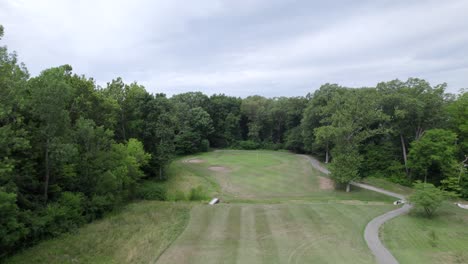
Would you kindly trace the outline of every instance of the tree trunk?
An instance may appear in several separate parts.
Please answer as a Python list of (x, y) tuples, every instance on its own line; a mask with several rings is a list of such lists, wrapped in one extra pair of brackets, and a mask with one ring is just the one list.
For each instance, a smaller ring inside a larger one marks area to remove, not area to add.
[(350, 192), (350, 183), (347, 183), (346, 188), (346, 192)]
[(45, 203), (47, 203), (48, 197), (48, 188), (50, 176), (49, 159), (49, 139), (46, 140), (45, 157), (45, 173), (44, 192), (44, 197)]
[(419, 140), (424, 134), (425, 130), (424, 132), (424, 129), (418, 126), (418, 127), (415, 134), (415, 140)]
[(121, 116), (121, 125), (123, 140), (126, 141), (126, 137), (125, 124), (124, 120), (125, 120), (123, 111), (122, 109)]
[(329, 153), (328, 142), (326, 145), (326, 153), (325, 162), (326, 164), (329, 163)]
[[(161, 181), (163, 179), (162, 170), (162, 164), (159, 164), (159, 177)], [(160, 141), (159, 149), (160, 148), (161, 150), (163, 142), (163, 138), (161, 136)]]
[(409, 171), (407, 165), (407, 157), (406, 148), (404, 140), (403, 134), (400, 134), (400, 137), (402, 148), (403, 157), (405, 169), (407, 177), (409, 177)]

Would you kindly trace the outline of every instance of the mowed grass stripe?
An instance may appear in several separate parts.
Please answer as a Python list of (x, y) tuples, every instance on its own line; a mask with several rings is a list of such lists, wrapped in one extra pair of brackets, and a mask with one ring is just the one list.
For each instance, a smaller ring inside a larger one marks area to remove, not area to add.
[(302, 227), (303, 234), (308, 240), (296, 247), (295, 251), (290, 253), (288, 259), (288, 263), (326, 263), (326, 257), (324, 258), (321, 254), (317, 254), (317, 252), (327, 252), (328, 249), (322, 247), (322, 241), (326, 239), (322, 231), (327, 229), (328, 221), (326, 221), (309, 205), (296, 205), (290, 206), (290, 210), (294, 217)]
[(301, 254), (302, 248), (310, 243), (310, 238), (306, 235), (307, 231), (303, 224), (298, 221), (297, 215), (294, 215), (291, 210), (292, 206), (286, 205), (281, 205), (276, 207), (277, 209), (271, 211), (273, 219), (271, 222), (272, 224), (274, 238), (279, 246), (279, 251), (280, 259), (281, 263), (287, 263), (296, 256)]
[(262, 257), (261, 252), (261, 248), (257, 240), (257, 231), (255, 225), (255, 217), (257, 209), (255, 206), (242, 206), (241, 220), (240, 233), (241, 237), (239, 247), (237, 259), (237, 263), (261, 263)]
[(219, 259), (223, 256), (223, 243), (226, 237), (226, 232), (225, 232), (228, 222), (229, 210), (231, 206), (222, 205), (220, 206), (211, 206), (205, 205), (201, 206), (205, 212), (208, 212), (211, 216), (210, 225), (206, 228), (205, 232), (200, 235), (198, 240), (194, 242), (197, 243), (197, 251), (190, 263), (198, 263), (211, 264), (209, 263), (217, 264)]
[(190, 220), (188, 226), (171, 247), (162, 255), (160, 257), (157, 263), (190, 263), (191, 260), (197, 252), (198, 246), (193, 246), (199, 244), (194, 244), (206, 231), (211, 222), (212, 214), (208, 211), (199, 206), (192, 208), (190, 215)]
[(368, 249), (363, 238), (362, 228), (365, 226), (365, 223), (360, 224), (356, 222), (355, 217), (361, 217), (353, 213), (352, 210), (357, 206), (349, 205), (344, 206), (340, 204), (332, 204), (327, 207), (328, 214), (332, 214), (335, 219), (340, 219), (338, 224), (333, 225), (333, 234), (329, 234), (334, 237), (334, 241), (336, 248), (333, 255), (337, 261), (352, 257), (356, 263), (373, 263), (373, 258), (371, 253)]
[(260, 247), (262, 258), (262, 263), (279, 263), (278, 247), (275, 241), (272, 236), (272, 231), (266, 211), (263, 206), (259, 206), (255, 213), (255, 228), (257, 236), (256, 238), (258, 243)]
[[(370, 205), (363, 205), (345, 206), (341, 204), (334, 207), (336, 210), (341, 212), (349, 217), (349, 221), (354, 223), (353, 227), (347, 227), (348, 237), (353, 237), (354, 239), (346, 241), (348, 245), (363, 245), (359, 247), (355, 247), (356, 259), (361, 261), (374, 262), (375, 259), (370, 250), (367, 246), (363, 235), (365, 227), (369, 221), (370, 221), (379, 214), (377, 214), (373, 211), (369, 210)], [(381, 214), (388, 211), (395, 209), (390, 206), (378, 206), (372, 205), (381, 210)]]
[(241, 224), (242, 211), (240, 206), (230, 206), (229, 211), (227, 218), (227, 223), (225, 227), (223, 241), (220, 245), (222, 253), (218, 258), (217, 263), (224, 263), (226, 264), (233, 263), (233, 264), (237, 262), (240, 240)]

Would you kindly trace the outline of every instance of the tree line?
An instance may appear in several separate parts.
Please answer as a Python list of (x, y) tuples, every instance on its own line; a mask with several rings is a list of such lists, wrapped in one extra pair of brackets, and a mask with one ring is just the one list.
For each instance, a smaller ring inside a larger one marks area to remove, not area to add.
[[(98, 218), (131, 200), (139, 198), (138, 188), (145, 179), (166, 180), (165, 168), (174, 157), (219, 148), (288, 150), (299, 153), (311, 153), (330, 163), (333, 178), (346, 188), (351, 181), (370, 176), (383, 177), (398, 183), (409, 185), (418, 180), (428, 182), (462, 197), (468, 198), (468, 178), (466, 169), (468, 146), (468, 93), (462, 92), (456, 95), (445, 93), (445, 84), (433, 86), (421, 79), (396, 80), (379, 83), (376, 87), (360, 88), (348, 88), (333, 84), (324, 84), (314, 92), (304, 96), (267, 98), (258, 95), (242, 98), (218, 94), (208, 96), (200, 92), (189, 92), (168, 97), (161, 93), (152, 94), (136, 82), (127, 84), (119, 77), (101, 87), (91, 78), (73, 73), (71, 66), (67, 65), (44, 70), (37, 76), (31, 78), (24, 64), (18, 62), (16, 53), (10, 53), (4, 45), (0, 50), (0, 258), (21, 248), (70, 230)], [(3, 29), (0, 25), (0, 39), (3, 35)]]

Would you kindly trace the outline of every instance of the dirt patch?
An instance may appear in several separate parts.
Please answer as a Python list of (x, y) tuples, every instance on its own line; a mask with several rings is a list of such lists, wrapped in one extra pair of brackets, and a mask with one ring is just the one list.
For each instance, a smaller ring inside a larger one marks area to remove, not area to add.
[(211, 166), (210, 165), (209, 170), (217, 172), (229, 172), (230, 170), (229, 168), (221, 166)]
[(202, 163), (206, 162), (205, 161), (201, 159), (196, 158), (193, 158), (191, 159), (186, 160), (183, 162), (196, 164)]
[(320, 189), (325, 190), (333, 190), (335, 187), (334, 181), (328, 178), (320, 176), (318, 176), (319, 181), (319, 185)]

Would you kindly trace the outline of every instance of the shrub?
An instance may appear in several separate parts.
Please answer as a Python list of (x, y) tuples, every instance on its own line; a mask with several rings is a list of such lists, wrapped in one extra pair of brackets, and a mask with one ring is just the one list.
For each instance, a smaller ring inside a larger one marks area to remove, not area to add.
[(185, 193), (183, 191), (177, 190), (173, 195), (171, 198), (171, 200), (176, 201), (183, 201), (187, 200)]
[(20, 240), (28, 231), (25, 227), (24, 224), (19, 221), (19, 210), (16, 204), (16, 194), (3, 192), (0, 188), (0, 258), (7, 254)]
[(50, 203), (44, 211), (45, 215), (43, 217), (45, 224), (44, 228), (44, 232), (46, 236), (55, 236), (68, 231), (75, 229), (81, 225), (85, 223), (85, 219), (83, 215), (84, 211), (83, 204), (83, 195), (75, 193), (67, 192), (63, 192), (58, 202)]
[(167, 200), (167, 192), (165, 188), (160, 184), (156, 182), (152, 181), (148, 181), (143, 183), (137, 188), (137, 190), (136, 194), (137, 198), (145, 200), (158, 200), (163, 201)]
[(412, 183), (410, 179), (403, 173), (399, 173), (401, 174), (393, 174), (389, 177), (387, 179), (391, 182), (402, 185), (403, 186), (412, 187)]
[(413, 203), (416, 209), (423, 209), (427, 217), (431, 217), (434, 213), (436, 209), (440, 207), (445, 198), (445, 192), (437, 188), (432, 184), (427, 183), (423, 183), (418, 180), (414, 185), (415, 190), (413, 194), (409, 198), (410, 202)]
[(104, 213), (109, 212), (114, 209), (114, 208), (118, 203), (118, 199), (116, 199), (114, 195), (110, 194), (105, 194), (107, 195), (98, 195), (92, 196), (87, 205), (87, 210), (86, 214), (88, 219), (88, 221), (93, 221), (92, 220), (101, 218), (106, 214)]
[(271, 150), (276, 150), (274, 151), (278, 150), (283, 149), (283, 144), (279, 143), (268, 142), (264, 142), (262, 145), (263, 150), (264, 149)]
[(254, 150), (260, 148), (260, 144), (254, 141), (250, 140), (245, 140), (247, 141), (239, 141), (239, 148), (245, 150)]
[(200, 151), (203, 152), (207, 152), (209, 150), (210, 146), (210, 144), (208, 140), (207, 139), (203, 139), (202, 141), (201, 139), (200, 147)]
[(190, 190), (189, 199), (191, 201), (196, 201), (205, 200), (207, 199), (207, 195), (206, 194), (201, 186), (197, 186), (199, 187), (193, 188)]

